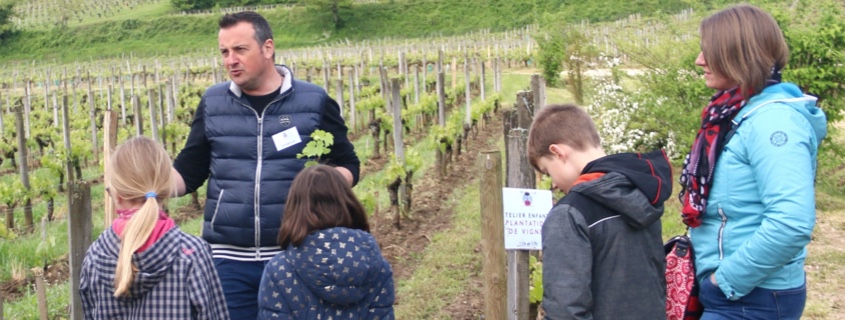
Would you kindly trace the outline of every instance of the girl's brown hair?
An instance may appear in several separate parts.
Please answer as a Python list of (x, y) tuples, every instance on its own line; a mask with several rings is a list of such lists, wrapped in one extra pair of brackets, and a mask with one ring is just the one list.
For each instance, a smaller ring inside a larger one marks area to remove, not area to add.
[(148, 239), (155, 225), (159, 215), (160, 205), (166, 202), (173, 189), (171, 177), (171, 160), (167, 153), (158, 143), (147, 137), (136, 137), (128, 140), (116, 148), (106, 165), (109, 174), (106, 181), (110, 194), (114, 197), (119, 197), (130, 203), (142, 203), (142, 207), (135, 212), (126, 224), (121, 236), (121, 245), (118, 257), (115, 276), (115, 297), (121, 296), (128, 292), (137, 269), (132, 262), (132, 256)]
[(712, 72), (737, 82), (746, 99), (752, 95), (761, 92), (774, 69), (780, 70), (787, 64), (789, 52), (781, 30), (775, 20), (766, 12), (756, 7), (749, 5), (738, 5), (721, 11), (703, 20), (700, 27), (701, 41), (701, 50), (708, 66)]
[(366, 212), (343, 176), (335, 168), (325, 165), (316, 165), (303, 169), (296, 177), (292, 183), (286, 202), (278, 238), (279, 245), (284, 249), (290, 245), (297, 246), (301, 245), (307, 235), (314, 231), (335, 227), (344, 227), (352, 229), (357, 229), (369, 232), (369, 226)]

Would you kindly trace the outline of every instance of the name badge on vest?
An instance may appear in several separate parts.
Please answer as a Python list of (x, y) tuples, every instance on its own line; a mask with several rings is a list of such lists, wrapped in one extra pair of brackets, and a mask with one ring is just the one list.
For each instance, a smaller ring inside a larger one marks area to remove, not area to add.
[(291, 128), (283, 131), (272, 136), (273, 141), (277, 150), (280, 151), (291, 146), (301, 142), (301, 138), (296, 127)]

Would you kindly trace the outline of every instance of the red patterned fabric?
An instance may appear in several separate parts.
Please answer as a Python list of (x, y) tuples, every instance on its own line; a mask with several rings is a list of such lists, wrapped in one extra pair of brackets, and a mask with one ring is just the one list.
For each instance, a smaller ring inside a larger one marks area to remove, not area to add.
[(674, 237), (667, 242), (664, 247), (666, 251), (666, 273), (667, 295), (666, 308), (667, 320), (690, 320), (699, 319), (703, 311), (703, 308), (698, 299), (698, 287), (695, 281), (694, 261), (691, 244), (688, 235)]
[(737, 86), (733, 89), (719, 92), (713, 96), (710, 103), (702, 112), (702, 122), (692, 147), (685, 158), (680, 177), (681, 190), (679, 198), (683, 206), (682, 211), (682, 217), (685, 224), (690, 227), (698, 227), (701, 223), (700, 215), (705, 211), (710, 187), (716, 162), (720, 153), (725, 136), (730, 130), (732, 119), (746, 103), (740, 90)]

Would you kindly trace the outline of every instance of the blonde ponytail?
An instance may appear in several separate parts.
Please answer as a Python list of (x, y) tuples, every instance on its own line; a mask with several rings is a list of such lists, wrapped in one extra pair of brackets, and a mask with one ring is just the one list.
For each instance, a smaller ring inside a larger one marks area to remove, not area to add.
[(130, 219), (125, 226), (121, 238), (121, 245), (116, 268), (115, 279), (115, 298), (123, 295), (129, 290), (137, 269), (132, 261), (133, 254), (145, 243), (155, 227), (159, 212), (159, 204), (155, 197), (151, 197), (146, 199), (144, 204)]
[(149, 238), (157, 222), (161, 205), (165, 203), (171, 193), (173, 188), (171, 176), (171, 161), (165, 150), (157, 143), (151, 139), (144, 137), (136, 137), (126, 141), (115, 150), (107, 166), (109, 171), (108, 184), (115, 195), (132, 203), (143, 203), (126, 224), (121, 235), (121, 244), (115, 273), (114, 292), (115, 297), (125, 296), (130, 290), (137, 268), (133, 262), (133, 255)]

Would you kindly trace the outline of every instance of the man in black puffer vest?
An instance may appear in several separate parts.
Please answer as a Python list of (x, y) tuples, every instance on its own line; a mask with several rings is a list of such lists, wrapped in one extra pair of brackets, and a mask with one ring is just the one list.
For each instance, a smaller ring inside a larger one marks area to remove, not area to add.
[(319, 86), (294, 79), (289, 68), (274, 63), (275, 47), (271, 30), (266, 20), (254, 11), (223, 15), (219, 23), (219, 47), (230, 81), (214, 85), (206, 91), (197, 109), (185, 147), (175, 159), (174, 177), (179, 195), (194, 191), (208, 179), (202, 236), (211, 246), (216, 269), (219, 275), (232, 319), (255, 319), (258, 310), (257, 299), (259, 286), (265, 263), (281, 250), (276, 241), (285, 203), (291, 182), (307, 160), (297, 158), (316, 129), (333, 134), (334, 143), (329, 154), (320, 161), (332, 165), (353, 185), (357, 183), (360, 163), (347, 136), (347, 128), (341, 116), (338, 104)]

